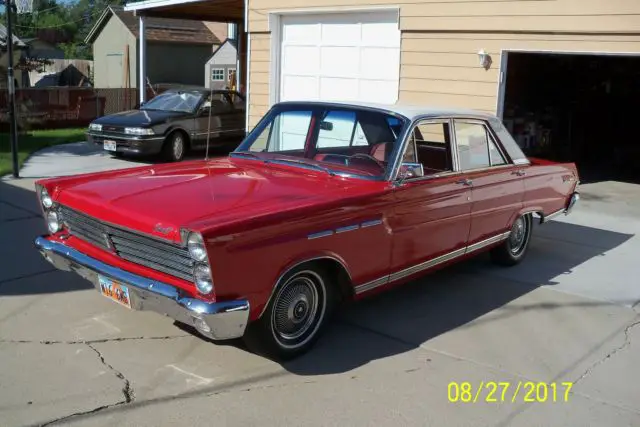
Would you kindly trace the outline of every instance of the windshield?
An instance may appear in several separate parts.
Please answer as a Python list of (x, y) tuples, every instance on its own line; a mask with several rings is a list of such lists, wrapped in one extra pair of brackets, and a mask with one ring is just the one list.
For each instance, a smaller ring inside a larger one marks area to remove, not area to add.
[(379, 178), (384, 177), (399, 143), (398, 139), (402, 129), (406, 124), (406, 119), (381, 111), (352, 107), (312, 105), (301, 104), (276, 107), (270, 111), (232, 154), (234, 156), (270, 162), (284, 163), (309, 169), (322, 170), (332, 174)]
[(182, 112), (194, 112), (202, 99), (202, 94), (197, 91), (168, 91), (160, 94), (154, 97), (141, 107), (142, 110), (156, 110)]

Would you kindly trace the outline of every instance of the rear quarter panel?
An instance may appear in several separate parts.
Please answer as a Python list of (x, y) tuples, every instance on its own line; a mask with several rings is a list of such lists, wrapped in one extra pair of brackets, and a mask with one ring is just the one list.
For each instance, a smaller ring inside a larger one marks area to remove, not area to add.
[(524, 178), (524, 187), (525, 193), (523, 211), (530, 211), (535, 210), (542, 213), (546, 216), (565, 208), (569, 198), (576, 188), (579, 181), (579, 177), (574, 163), (557, 163), (550, 161), (534, 158), (530, 158), (531, 164), (526, 170), (526, 174)]

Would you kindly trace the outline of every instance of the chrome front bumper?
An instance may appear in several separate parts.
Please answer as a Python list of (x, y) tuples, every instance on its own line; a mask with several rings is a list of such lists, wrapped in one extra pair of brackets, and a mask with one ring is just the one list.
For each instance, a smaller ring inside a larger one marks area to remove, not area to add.
[(243, 337), (249, 318), (250, 306), (248, 300), (239, 300), (210, 303), (188, 297), (182, 296), (182, 291), (174, 286), (139, 276), (101, 262), (82, 253), (62, 243), (49, 240), (44, 235), (35, 239), (35, 245), (44, 258), (60, 270), (74, 272), (93, 283), (99, 292), (99, 286), (98, 273), (129, 287), (131, 306), (133, 310), (146, 310), (163, 314), (177, 321), (193, 326), (203, 335), (214, 340), (223, 340)]

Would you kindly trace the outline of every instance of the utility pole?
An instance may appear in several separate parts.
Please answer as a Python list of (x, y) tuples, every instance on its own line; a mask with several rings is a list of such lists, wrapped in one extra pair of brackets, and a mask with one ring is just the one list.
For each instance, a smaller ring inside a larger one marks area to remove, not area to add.
[(10, 134), (13, 168), (13, 175), (15, 178), (19, 178), (18, 160), (18, 155), (17, 151), (18, 147), (18, 142), (15, 97), (15, 87), (13, 63), (13, 44), (12, 21), (12, 10), (15, 6), (12, 0), (4, 0), (5, 5), (7, 24), (7, 37), (6, 42), (7, 46), (8, 60), (7, 74), (8, 78), (9, 110)]

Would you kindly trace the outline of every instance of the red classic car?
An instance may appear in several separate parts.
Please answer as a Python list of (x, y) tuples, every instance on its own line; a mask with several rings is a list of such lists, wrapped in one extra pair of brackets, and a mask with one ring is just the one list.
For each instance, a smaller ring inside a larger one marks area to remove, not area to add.
[(34, 242), (45, 258), (61, 270), (74, 271), (91, 281), (102, 294), (129, 308), (154, 311), (190, 325), (210, 339), (221, 340), (243, 337), (251, 349), (276, 359), (293, 358), (312, 347), (337, 304), (378, 292), (483, 251), (490, 251), (493, 261), (508, 266), (520, 262), (527, 252), (534, 219), (544, 223), (554, 216), (568, 213), (579, 199), (577, 170), (573, 163), (560, 164), (526, 157), (497, 117), (470, 111), (402, 106), (316, 102), (288, 102), (275, 105), (229, 157), (40, 180), (35, 184), (50, 233)]

